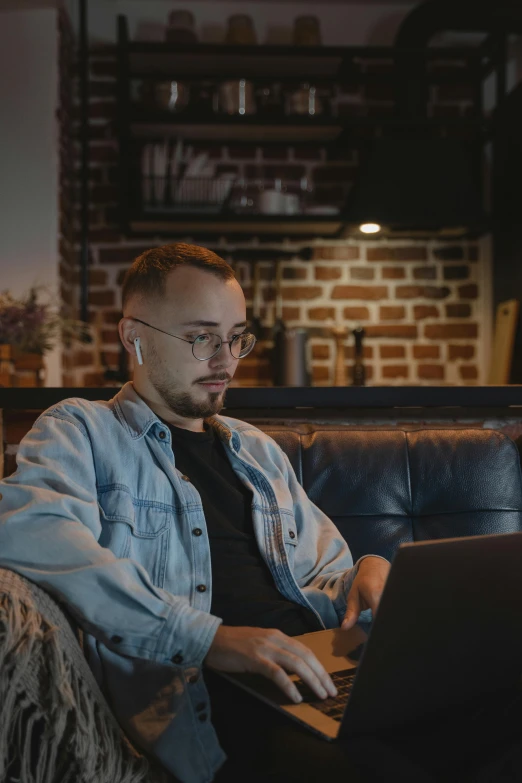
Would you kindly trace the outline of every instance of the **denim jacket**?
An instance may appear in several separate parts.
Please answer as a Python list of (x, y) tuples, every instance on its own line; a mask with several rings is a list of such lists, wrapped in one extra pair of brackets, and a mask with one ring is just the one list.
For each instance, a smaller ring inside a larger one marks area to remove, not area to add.
[[(19, 445), (16, 473), (0, 482), (0, 565), (18, 571), (64, 603), (85, 631), (88, 662), (127, 735), (153, 755), (183, 783), (209, 782), (225, 758), (209, 718), (209, 701), (201, 669), (221, 619), (210, 614), (212, 591), (210, 550), (201, 498), (189, 479), (176, 469), (169, 431), (128, 382), (109, 402), (70, 398), (45, 411)], [(356, 573), (349, 550), (333, 523), (307, 498), (283, 450), (267, 435), (249, 423), (217, 415), (208, 420), (222, 440), (234, 471), (253, 493), (252, 510), (256, 541), (279, 590), (285, 598), (312, 610), (325, 628), (338, 626), (346, 609), (346, 596)]]

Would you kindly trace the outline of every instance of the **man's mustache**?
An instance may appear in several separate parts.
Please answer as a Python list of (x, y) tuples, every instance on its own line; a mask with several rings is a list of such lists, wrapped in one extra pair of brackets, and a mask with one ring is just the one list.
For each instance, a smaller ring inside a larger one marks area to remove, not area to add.
[(226, 373), (222, 373), (206, 378), (199, 379), (194, 383), (204, 383), (221, 382), (225, 381), (229, 382), (233, 378)]

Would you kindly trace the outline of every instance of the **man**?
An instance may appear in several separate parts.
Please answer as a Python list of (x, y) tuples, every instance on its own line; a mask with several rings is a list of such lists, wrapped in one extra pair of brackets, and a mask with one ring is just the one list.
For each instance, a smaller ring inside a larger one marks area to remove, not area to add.
[(286, 456), (273, 440), (250, 424), (218, 415), (238, 363), (256, 343), (247, 332), (245, 299), (229, 265), (209, 250), (179, 243), (148, 251), (135, 260), (123, 284), (123, 316), (119, 325), (121, 341), (135, 360), (134, 378), (109, 403), (69, 399), (44, 412), (19, 446), (17, 473), (3, 481), (0, 522), (0, 565), (13, 568), (64, 602), (87, 633), (88, 660), (113, 709), (128, 734), (182, 781), (210, 781), (225, 758), (208, 715), (235, 689), (216, 685), (210, 701), (201, 667), (230, 672), (257, 672), (271, 679), (294, 701), (301, 699), (288, 674), (297, 673), (321, 699), (336, 693), (329, 676), (314, 655), (292, 636), (327, 627), (353, 627), (362, 611), (377, 608), (390, 565), (382, 558), (368, 556), (354, 566), (348, 548), (332, 522), (306, 497)]

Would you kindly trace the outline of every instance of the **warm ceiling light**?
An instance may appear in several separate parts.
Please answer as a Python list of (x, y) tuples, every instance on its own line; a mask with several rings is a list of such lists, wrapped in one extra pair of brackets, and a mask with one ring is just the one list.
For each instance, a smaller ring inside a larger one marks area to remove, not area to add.
[(381, 225), (374, 223), (365, 223), (360, 225), (359, 229), (362, 233), (367, 234), (372, 234), (377, 233), (381, 231)]

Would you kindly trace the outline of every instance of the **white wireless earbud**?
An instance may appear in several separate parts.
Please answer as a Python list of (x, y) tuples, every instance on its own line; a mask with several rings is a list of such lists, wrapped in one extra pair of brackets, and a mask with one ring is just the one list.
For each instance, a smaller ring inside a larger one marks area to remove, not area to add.
[(141, 350), (140, 343), (140, 339), (141, 338), (137, 337), (134, 340), (134, 345), (135, 347), (137, 360), (139, 365), (143, 365), (144, 363)]

